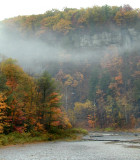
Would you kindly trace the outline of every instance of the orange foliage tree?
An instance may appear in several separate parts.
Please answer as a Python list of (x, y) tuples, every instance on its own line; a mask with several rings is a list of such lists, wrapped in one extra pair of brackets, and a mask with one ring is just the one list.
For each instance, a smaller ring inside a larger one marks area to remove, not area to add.
[[(5, 95), (7, 98), (7, 100), (6, 100), (8, 107), (9, 105), (8, 117), (10, 121), (10, 130), (12, 131), (16, 130), (20, 132), (21, 132), (27, 129), (28, 128), (29, 130), (29, 125), (33, 119), (35, 119), (36, 106), (34, 102), (36, 98), (35, 83), (34, 83), (32, 78), (27, 75), (16, 63), (16, 61), (11, 59), (7, 59), (1, 63), (1, 72), (6, 76), (7, 82), (6, 80), (6, 85), (8, 88), (5, 94)], [(26, 126), (27, 128), (24, 127)]]

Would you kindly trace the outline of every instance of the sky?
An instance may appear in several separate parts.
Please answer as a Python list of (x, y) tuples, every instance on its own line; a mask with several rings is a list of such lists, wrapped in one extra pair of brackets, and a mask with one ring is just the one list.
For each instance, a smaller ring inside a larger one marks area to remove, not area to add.
[(48, 10), (54, 9), (58, 9), (61, 10), (66, 7), (71, 8), (83, 8), (92, 7), (95, 5), (101, 6), (106, 4), (112, 6), (121, 6), (125, 4), (129, 4), (131, 7), (136, 8), (140, 8), (140, 1), (138, 0), (2, 0), (0, 6), (0, 20), (21, 15), (25, 15), (40, 14), (44, 13)]

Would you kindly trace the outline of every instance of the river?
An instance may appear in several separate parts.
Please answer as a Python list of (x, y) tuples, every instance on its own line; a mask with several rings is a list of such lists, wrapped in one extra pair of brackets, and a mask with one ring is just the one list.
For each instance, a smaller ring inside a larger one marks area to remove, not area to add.
[[(114, 135), (108, 134), (98, 134), (90, 133), (89, 135), (84, 137), (83, 140), (79, 141), (69, 142), (60, 141), (54, 142), (47, 142), (32, 144), (17, 145), (13, 146), (5, 147), (0, 148), (0, 160), (140, 160), (140, 144), (138, 141), (140, 140), (140, 136), (128, 135), (118, 135), (114, 134)], [(117, 139), (116, 141), (115, 135)], [(110, 140), (107, 139), (109, 138)]]

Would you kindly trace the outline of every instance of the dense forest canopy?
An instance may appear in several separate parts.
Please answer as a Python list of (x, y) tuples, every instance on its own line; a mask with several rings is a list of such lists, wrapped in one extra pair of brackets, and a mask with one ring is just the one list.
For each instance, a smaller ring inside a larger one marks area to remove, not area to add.
[[(27, 72), (33, 77), (41, 77), (40, 72), (45, 73), (41, 76), (49, 76), (43, 71), (47, 70), (55, 79), (59, 83), (58, 87), (61, 92), (63, 105), (66, 110), (72, 125), (88, 126), (94, 128), (100, 127), (125, 128), (140, 127), (140, 48), (139, 44), (140, 38), (140, 9), (134, 9), (128, 5), (120, 6), (122, 7), (104, 5), (103, 7), (96, 6), (84, 9), (66, 8), (62, 11), (54, 9), (40, 15), (20, 16), (4, 20), (0, 24), (0, 49), (1, 57), (5, 58), (3, 55), (17, 59), (24, 69)], [(48, 96), (41, 87), (45, 87), (48, 89), (50, 81), (45, 83), (48, 79), (41, 78), (36, 85), (31, 77), (25, 76), (32, 81), (33, 88), (37, 85), (39, 88), (34, 94), (42, 95), (39, 100), (35, 100), (33, 109), (37, 109), (35, 104), (40, 102), (40, 107), (44, 105), (45, 101), (49, 102), (49, 96), (55, 95), (53, 91)], [(48, 128), (50, 125), (49, 117), (46, 111), (42, 114), (42, 119), (38, 122)], [(5, 102), (5, 96), (0, 98), (4, 106), (9, 107), (8, 102)], [(7, 79), (8, 73), (5, 68), (4, 74), (2, 71), (1, 75)], [(4, 91), (6, 81), (2, 80), (1, 87)], [(7, 90), (8, 98), (12, 92)], [(24, 95), (21, 99), (22, 104), (24, 101)], [(43, 117), (47, 118), (44, 125)], [(23, 89), (28, 84), (22, 84)], [(20, 75), (24, 71), (18, 71)], [(67, 118), (63, 118), (68, 122), (69, 123)], [(12, 68), (10, 72), (14, 72)], [(17, 82), (22, 80), (19, 78)], [(24, 105), (18, 104), (22, 107)]]

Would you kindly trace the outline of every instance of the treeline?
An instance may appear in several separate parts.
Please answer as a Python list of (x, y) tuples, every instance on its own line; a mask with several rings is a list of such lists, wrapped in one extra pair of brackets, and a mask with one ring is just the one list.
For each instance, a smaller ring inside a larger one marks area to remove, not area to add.
[(24, 72), (20, 66), (19, 66), (15, 60), (9, 59), (5, 59), (0, 64), (0, 133), (4, 133), (7, 134), (16, 131), (20, 132), (24, 132), (39, 131), (37, 132), (49, 131), (53, 128), (59, 128), (63, 129), (72, 127), (64, 109), (61, 103), (61, 97), (57, 89), (54, 81), (46, 71), (41, 75), (35, 79)]
[(48, 41), (52, 42), (56, 37), (54, 39), (50, 37), (48, 37), (52, 34), (65, 35), (70, 35), (71, 33), (84, 31), (85, 32), (100, 32), (102, 29), (113, 30), (112, 25), (114, 25), (123, 28), (125, 28), (132, 27), (139, 31), (140, 21), (140, 10), (138, 9), (133, 9), (131, 6), (127, 5), (122, 6), (124, 7), (110, 6), (106, 5), (101, 7), (97, 6), (91, 7), (93, 8), (89, 8), (83, 9), (85, 8), (78, 9), (70, 8), (66, 8), (62, 11), (61, 11), (54, 9), (47, 11), (44, 14), (27, 16), (20, 16), (4, 20), (3, 23), (7, 25), (10, 29), (15, 28), (16, 28), (20, 31), (22, 35), (35, 36)]

